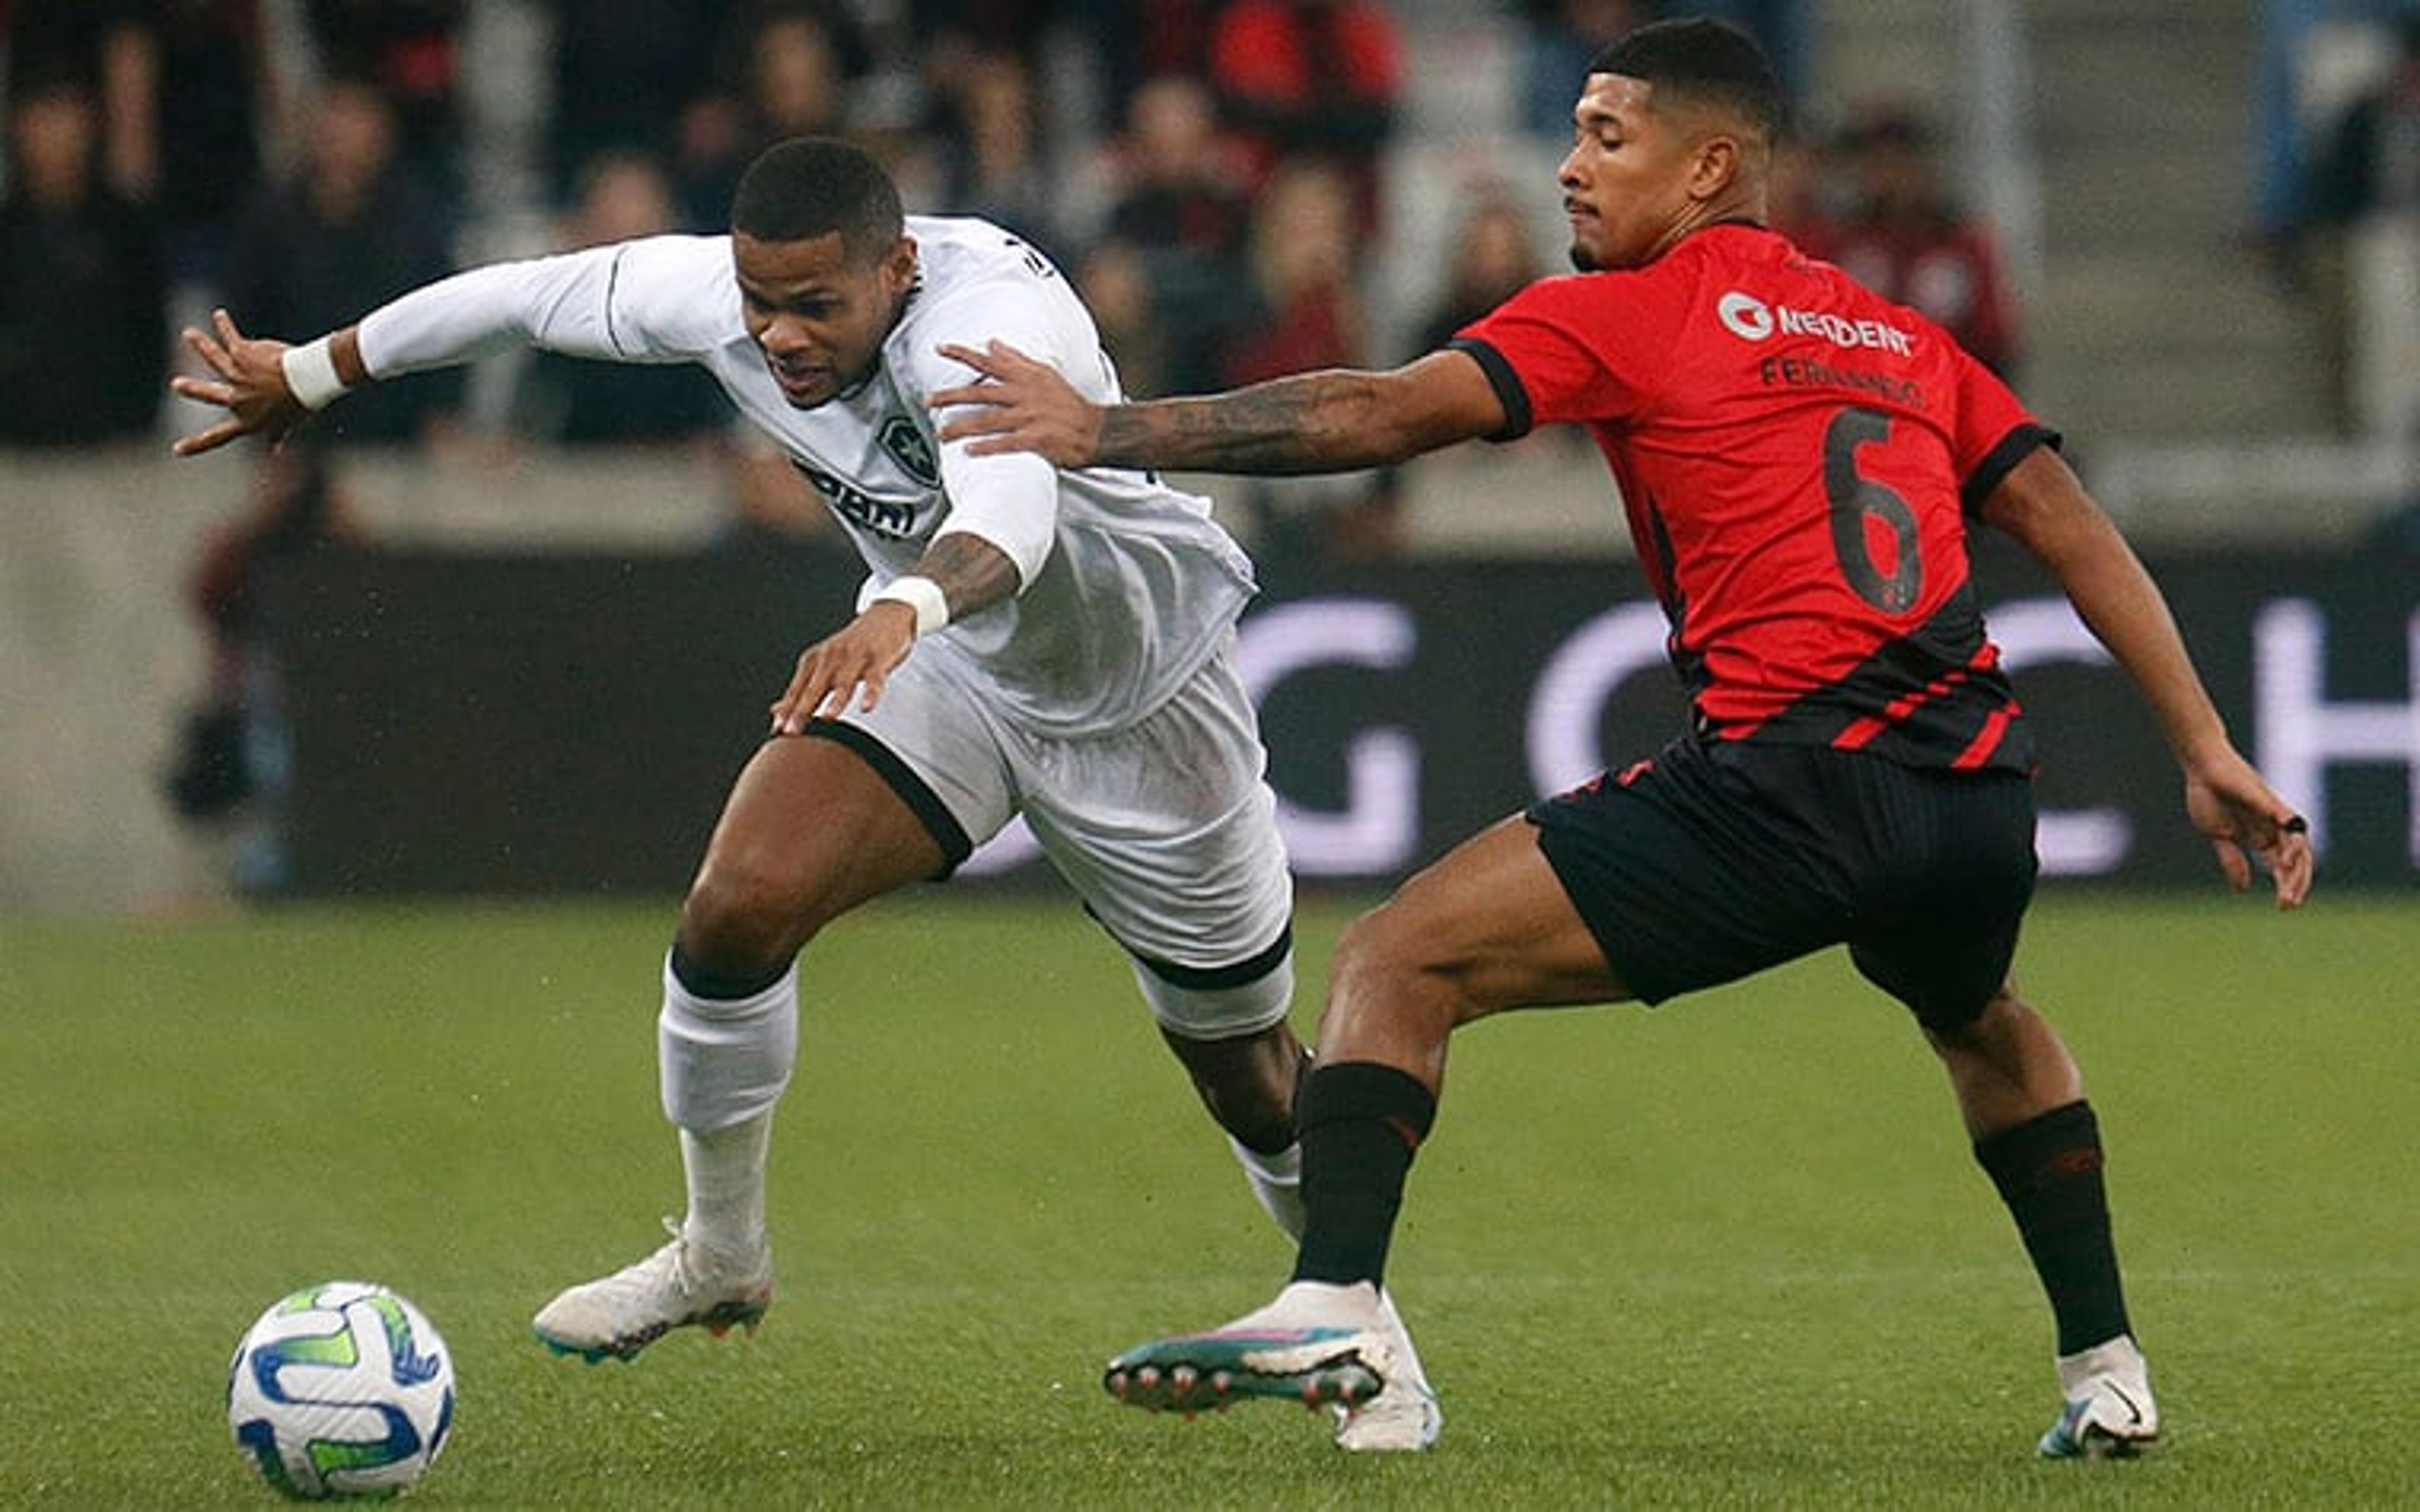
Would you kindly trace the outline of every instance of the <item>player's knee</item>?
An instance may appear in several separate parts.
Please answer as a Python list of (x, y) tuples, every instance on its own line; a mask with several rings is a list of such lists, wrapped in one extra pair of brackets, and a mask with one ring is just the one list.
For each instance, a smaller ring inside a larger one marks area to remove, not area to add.
[(2036, 1017), (2034, 1010), (2018, 993), (2013, 982), (2005, 982), (1987, 999), (1979, 1019), (2005, 1020)]
[(2025, 1031), (2039, 1017), (2017, 993), (2013, 983), (2005, 982), (1990, 994), (1978, 1010), (1961, 1021), (1919, 1017), (1929, 1041), (1943, 1056), (1978, 1056), (1996, 1059), (2025, 1038)]
[(1391, 902), (1362, 913), (1348, 922), (1336, 943), (1331, 970), (1350, 969), (1376, 973), (1397, 968), (1416, 940), (1409, 933), (1399, 928), (1400, 907)]
[(1398, 903), (1388, 903), (1352, 920), (1337, 942), (1334, 969), (1374, 982), (1415, 978), (1457, 978), (1459, 955), (1447, 933)]
[(2015, 1029), (2038, 1020), (2039, 1016), (2017, 992), (2012, 982), (2005, 982), (1991, 994), (1970, 1024), (1978, 1037), (1985, 1039), (2003, 1038)]
[(1471, 1006), (1466, 957), (1454, 950), (1441, 932), (1432, 928), (1398, 903), (1388, 903), (1355, 918), (1341, 936), (1330, 966), (1335, 996), (1348, 995), (1358, 1000), (1407, 1005), (1446, 995), (1461, 1008)]
[(724, 980), (752, 980), (780, 974), (802, 947), (809, 932), (773, 888), (728, 868), (710, 868), (693, 885), (682, 907), (677, 938), (681, 961), (703, 975)]

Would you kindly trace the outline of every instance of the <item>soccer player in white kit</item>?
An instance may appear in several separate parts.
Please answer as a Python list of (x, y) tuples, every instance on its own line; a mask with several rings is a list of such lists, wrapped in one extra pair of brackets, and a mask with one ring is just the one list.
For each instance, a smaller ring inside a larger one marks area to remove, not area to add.
[[(659, 1042), (663, 1109), (680, 1134), (689, 1205), (670, 1242), (636, 1265), (563, 1292), (535, 1316), (537, 1335), (559, 1352), (628, 1358), (674, 1327), (754, 1325), (773, 1294), (763, 1182), (772, 1113), (796, 1060), (799, 951), (823, 925), (867, 900), (950, 872), (1020, 812), (1051, 862), (1130, 958), (1144, 998), (1272, 1217), (1298, 1237), (1300, 1211), (1293, 1102), (1306, 1052), (1290, 1030), (1292, 891), (1253, 710), (1233, 669), (1233, 624), (1254, 589), (1249, 562), (1198, 499), (1137, 470), (1058, 470), (1032, 455), (980, 456), (937, 440), (925, 395), (970, 378), (940, 347), (1005, 339), (1050, 363), (1096, 403), (1117, 402), (1117, 380), (1088, 312), (1050, 263), (1009, 233), (978, 219), (907, 217), (881, 165), (846, 143), (803, 138), (768, 148), (737, 187), (729, 237), (661, 237), (473, 270), (410, 292), (343, 330), (299, 346), (245, 336), (225, 311), (185, 339), (213, 376), (175, 379), (175, 392), (227, 412), (175, 448), (194, 455), (248, 434), (276, 437), (351, 387), (519, 344), (597, 360), (698, 363), (817, 486), (871, 569), (852, 620), (805, 650), (771, 712), (771, 735), (738, 777), (685, 900), (663, 975)], [(1439, 1413), (1423, 1380), (1390, 1376), (1383, 1396), (1340, 1406), (1338, 1442), (1354, 1449), (1422, 1449), (1435, 1438)]]

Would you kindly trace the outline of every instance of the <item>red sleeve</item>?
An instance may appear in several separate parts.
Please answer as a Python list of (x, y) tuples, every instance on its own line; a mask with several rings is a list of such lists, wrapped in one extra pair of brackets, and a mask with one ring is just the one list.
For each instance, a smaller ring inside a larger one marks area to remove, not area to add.
[(1964, 508), (1973, 513), (2017, 464), (2040, 446), (2059, 446), (2059, 434), (2039, 423), (2009, 386), (1974, 356), (1951, 343), (1958, 384), (1956, 424), (1951, 441)]
[(1639, 273), (1599, 272), (1538, 281), (1462, 331), (1451, 345), (1477, 357), (1495, 384), (1511, 420), (1503, 440), (1524, 433), (1534, 424), (1556, 422), (1612, 422), (1627, 417), (1653, 399), (1657, 384), (1670, 372), (1669, 356), (1688, 314), (1687, 290), (1676, 283)]

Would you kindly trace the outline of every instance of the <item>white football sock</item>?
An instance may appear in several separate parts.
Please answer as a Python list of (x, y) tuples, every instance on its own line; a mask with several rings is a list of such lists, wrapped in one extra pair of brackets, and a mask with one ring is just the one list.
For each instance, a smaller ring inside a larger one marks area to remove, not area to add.
[(1271, 1155), (1256, 1151), (1230, 1135), (1229, 1143), (1261, 1205), (1288, 1238), (1298, 1242), (1304, 1230), (1305, 1215), (1301, 1193), (1301, 1148), (1298, 1141)]
[(746, 998), (712, 999), (693, 995), (675, 975), (668, 956), (663, 975), (663, 1000), (659, 1021), (659, 1076), (663, 1109), (670, 1121), (686, 1130), (708, 1134), (770, 1111), (783, 1091), (796, 1058), (799, 996), (796, 963), (774, 984)]
[(688, 1188), (688, 1207), (682, 1233), (690, 1244), (722, 1257), (740, 1258), (754, 1257), (765, 1246), (765, 1179), (772, 1116), (767, 1112), (710, 1134), (679, 1131)]
[(773, 1108), (786, 1087), (797, 1054), (798, 971), (795, 963), (775, 984), (746, 998), (700, 998), (681, 984), (667, 957), (659, 1026), (660, 1093), (665, 1115), (679, 1130), (690, 1199), (684, 1234), (692, 1243), (731, 1257), (753, 1256), (765, 1242), (764, 1180)]

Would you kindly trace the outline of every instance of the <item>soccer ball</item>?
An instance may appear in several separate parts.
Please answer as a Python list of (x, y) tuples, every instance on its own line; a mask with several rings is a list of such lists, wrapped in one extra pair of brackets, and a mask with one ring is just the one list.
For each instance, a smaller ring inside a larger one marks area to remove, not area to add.
[(450, 1351), (431, 1321), (406, 1299), (382, 1287), (355, 1281), (332, 1281), (297, 1290), (271, 1305), (245, 1335), (229, 1365), (227, 1413), (236, 1441), (273, 1488), (299, 1500), (392, 1495), (411, 1485), (436, 1458), (450, 1428), (455, 1402), (455, 1376)]

